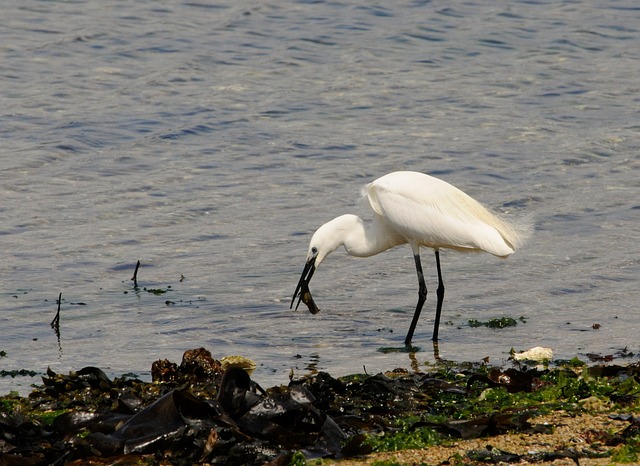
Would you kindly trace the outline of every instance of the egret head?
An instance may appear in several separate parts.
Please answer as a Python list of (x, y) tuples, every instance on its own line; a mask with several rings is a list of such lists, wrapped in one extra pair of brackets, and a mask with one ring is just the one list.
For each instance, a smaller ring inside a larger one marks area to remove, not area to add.
[(294, 300), (298, 297), (298, 302), (296, 305), (296, 310), (299, 305), (300, 301), (304, 302), (312, 313), (315, 314), (320, 311), (313, 301), (309, 288), (309, 283), (316, 269), (326, 256), (335, 250), (341, 245), (343, 245), (347, 234), (355, 223), (359, 221), (358, 217), (351, 215), (343, 215), (321, 226), (313, 235), (309, 246), (306, 263), (293, 296), (290, 307), (293, 307)]

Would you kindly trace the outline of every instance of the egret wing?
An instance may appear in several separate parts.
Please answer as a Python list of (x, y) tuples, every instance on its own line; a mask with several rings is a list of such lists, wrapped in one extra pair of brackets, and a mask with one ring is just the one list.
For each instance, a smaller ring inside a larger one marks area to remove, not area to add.
[(439, 179), (418, 173), (410, 172), (396, 172), (385, 176), (367, 185), (366, 192), (371, 208), (384, 219), (388, 226), (392, 228), (411, 242), (434, 248), (447, 248), (476, 251), (485, 251), (498, 256), (505, 256), (513, 253), (513, 248), (505, 240), (498, 229), (501, 225), (502, 220), (472, 198), (457, 188)]

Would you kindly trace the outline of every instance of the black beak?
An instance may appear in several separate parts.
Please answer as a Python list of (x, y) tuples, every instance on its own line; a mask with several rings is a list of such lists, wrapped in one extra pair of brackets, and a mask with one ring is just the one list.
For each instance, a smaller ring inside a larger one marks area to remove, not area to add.
[(298, 297), (298, 301), (295, 309), (297, 310), (304, 293), (309, 293), (309, 297), (310, 295), (308, 285), (315, 271), (315, 265), (316, 257), (314, 254), (306, 263), (297, 286), (292, 298), (290, 308), (292, 308), (294, 302)]

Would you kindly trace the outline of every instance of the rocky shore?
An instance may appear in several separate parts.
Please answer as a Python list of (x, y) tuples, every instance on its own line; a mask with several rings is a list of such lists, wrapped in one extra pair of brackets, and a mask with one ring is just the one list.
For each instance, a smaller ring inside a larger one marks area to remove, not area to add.
[(610, 361), (589, 365), (578, 359), (541, 367), (513, 360), (512, 367), (493, 367), (484, 363), (441, 363), (420, 371), (395, 370), (378, 374), (358, 374), (337, 378), (322, 372), (291, 380), (288, 385), (264, 389), (250, 376), (252, 363), (245, 358), (215, 358), (204, 348), (186, 351), (180, 364), (165, 360), (153, 362), (151, 383), (124, 377), (111, 380), (100, 368), (89, 367), (64, 375), (50, 371), (26, 398), (11, 394), (0, 397), (0, 465), (78, 464), (295, 464), (378, 464), (571, 464), (594, 465), (638, 462), (640, 455), (640, 364)]

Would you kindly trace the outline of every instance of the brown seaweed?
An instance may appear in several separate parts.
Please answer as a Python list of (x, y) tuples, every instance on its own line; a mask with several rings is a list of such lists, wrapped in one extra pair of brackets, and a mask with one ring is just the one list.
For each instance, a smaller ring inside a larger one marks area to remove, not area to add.
[[(111, 380), (100, 368), (89, 367), (64, 375), (48, 370), (41, 387), (35, 389), (28, 398), (4, 396), (0, 405), (0, 464), (102, 464), (145, 462), (152, 464), (287, 464), (299, 450), (306, 458), (321, 457), (341, 458), (363, 455), (385, 443), (401, 449), (404, 436), (428, 430), (441, 439), (489, 437), (507, 432), (536, 433), (551, 426), (531, 424), (530, 419), (538, 410), (539, 398), (536, 393), (554, 381), (566, 388), (560, 391), (549, 388), (577, 407), (575, 400), (589, 398), (591, 388), (573, 372), (566, 370), (497, 370), (481, 365), (425, 374), (402, 371), (373, 375), (361, 374), (338, 379), (322, 372), (291, 381), (289, 385), (263, 389), (241, 368), (232, 365), (222, 372), (222, 365), (206, 350), (199, 348), (185, 353), (181, 365), (164, 360), (154, 362), (153, 384), (124, 377)], [(637, 403), (638, 395), (635, 387), (640, 365), (595, 367), (585, 371), (586, 377), (616, 377), (616, 383), (606, 386), (611, 400), (628, 405)], [(629, 414), (627, 429), (598, 437), (603, 444), (615, 445), (634, 441), (640, 431), (640, 419)], [(470, 453), (469, 459), (485, 457), (490, 462), (509, 461), (513, 456), (489, 449)], [(488, 412), (477, 394), (488, 392), (483, 385), (489, 385), (494, 398), (505, 404)], [(515, 408), (510, 397), (529, 401)], [(564, 453), (551, 452), (549, 458), (563, 457)]]
[(303, 282), (300, 286), (300, 298), (302, 302), (306, 305), (311, 313), (315, 315), (320, 312), (320, 308), (318, 308), (314, 301), (309, 288), (307, 282)]

